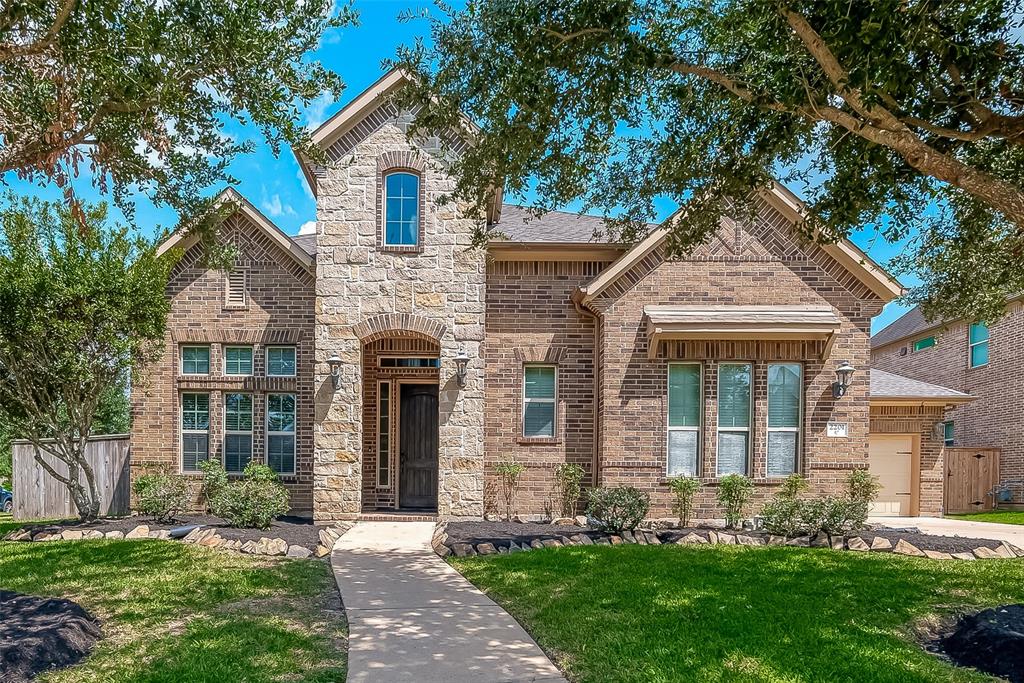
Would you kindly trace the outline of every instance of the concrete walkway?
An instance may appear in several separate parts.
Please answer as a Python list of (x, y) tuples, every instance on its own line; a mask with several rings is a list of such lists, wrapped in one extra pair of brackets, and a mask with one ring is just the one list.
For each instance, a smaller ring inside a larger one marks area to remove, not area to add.
[(496, 683), (532, 681), (566, 683), (563, 677), (533, 640), (514, 619), (436, 555), (429, 544), (435, 524), (428, 522), (359, 522), (336, 542), (332, 555), (332, 564), (349, 623), (348, 683)]
[(873, 517), (868, 521), (892, 528), (903, 528), (916, 527), (923, 533), (944, 536), (955, 536), (1005, 541), (1024, 549), (1024, 526), (954, 519), (923, 517)]

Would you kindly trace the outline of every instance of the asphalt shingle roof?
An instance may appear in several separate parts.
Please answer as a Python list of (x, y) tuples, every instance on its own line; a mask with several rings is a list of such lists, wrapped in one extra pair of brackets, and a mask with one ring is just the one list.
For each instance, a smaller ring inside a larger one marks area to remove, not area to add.
[(316, 236), (314, 232), (310, 234), (305, 234), (290, 237), (293, 242), (311, 256), (315, 256), (316, 252)]
[(552, 211), (536, 216), (530, 208), (512, 204), (503, 204), (499, 222), (491, 228), (503, 234), (511, 241), (531, 243), (546, 242), (609, 243), (604, 220), (601, 216), (582, 215), (570, 212)]
[(919, 306), (912, 309), (871, 337), (871, 348), (877, 348), (896, 341), (913, 335), (935, 326), (936, 323), (927, 321), (924, 316)]
[(910, 398), (933, 399), (937, 398), (962, 399), (970, 398), (970, 395), (945, 387), (917, 380), (880, 370), (872, 367), (869, 372), (869, 394), (871, 398)]

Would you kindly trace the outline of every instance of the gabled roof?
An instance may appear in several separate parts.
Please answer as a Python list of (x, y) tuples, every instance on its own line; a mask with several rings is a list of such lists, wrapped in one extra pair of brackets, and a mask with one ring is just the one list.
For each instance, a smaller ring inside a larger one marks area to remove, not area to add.
[[(903, 294), (903, 286), (849, 240), (843, 239), (836, 243), (820, 245), (823, 250), (840, 263), (883, 301), (887, 302)], [(586, 305), (654, 250), (668, 237), (668, 227), (661, 227), (650, 234), (578, 291), (577, 296), (579, 303)], [(773, 183), (773, 187), (761, 193), (769, 202), (794, 222), (805, 220), (807, 215), (806, 208), (795, 195), (778, 183)], [(686, 211), (686, 207), (682, 207), (666, 223)]]
[[(233, 188), (227, 188), (220, 193), (215, 200), (215, 205), (220, 206), (226, 203), (232, 203), (237, 206), (237, 212), (247, 218), (251, 224), (266, 233), (269, 238), (297, 262), (307, 269), (312, 269), (314, 264), (311, 254), (268, 219), (252, 204)], [(161, 244), (157, 249), (158, 256), (175, 247), (186, 250), (198, 241), (198, 237), (185, 231), (177, 231)], [(315, 251), (315, 235), (314, 240), (314, 253)]]
[(877, 403), (895, 402), (926, 403), (949, 405), (965, 403), (974, 400), (974, 396), (945, 387), (917, 380), (880, 370), (872, 367), (869, 371), (869, 396), (871, 401)]

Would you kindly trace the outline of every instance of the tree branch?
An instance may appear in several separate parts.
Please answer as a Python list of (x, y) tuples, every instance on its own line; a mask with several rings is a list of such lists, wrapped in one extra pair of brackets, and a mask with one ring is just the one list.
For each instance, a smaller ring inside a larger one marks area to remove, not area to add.
[(9, 61), (13, 59), (41, 53), (52, 46), (58, 34), (71, 15), (77, 0), (64, 0), (53, 23), (42, 38), (34, 42), (24, 45), (0, 46), (0, 61)]

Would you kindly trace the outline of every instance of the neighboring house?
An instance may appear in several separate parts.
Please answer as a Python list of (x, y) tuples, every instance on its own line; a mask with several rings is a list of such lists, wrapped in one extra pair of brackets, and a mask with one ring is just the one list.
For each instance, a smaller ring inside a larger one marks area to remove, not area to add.
[(952, 388), (974, 396), (977, 400), (949, 409), (945, 415), (945, 444), (959, 447), (1000, 447), (1000, 474), (1002, 481), (1024, 480), (1024, 385), (1015, 378), (1024, 360), (1024, 299), (1014, 298), (1008, 302), (1005, 316), (988, 325), (965, 319), (928, 322), (919, 308), (914, 308), (872, 337), (871, 344), (871, 361), (872, 367)]
[[(804, 473), (816, 493), (838, 493), (853, 469), (869, 467), (869, 431), (908, 435), (920, 472), (930, 472), (941, 447), (930, 440), (946, 400), (928, 386), (914, 389), (932, 396), (908, 405), (903, 395), (868, 397), (870, 319), (901, 292), (899, 285), (851, 244), (805, 245), (792, 232), (803, 206), (779, 185), (759, 195), (757, 218), (741, 224), (723, 216), (719, 234), (684, 260), (666, 260), (664, 229), (631, 246), (603, 241), (601, 219), (552, 211), (537, 218), (520, 206), (494, 204), (487, 217), (496, 236), (482, 249), (471, 244), (480, 220), (438, 199), (454, 187), (439, 149), (457, 153), (461, 139), (409, 141), (405, 122), (384, 96), (404, 82), (401, 72), (390, 72), (312, 134), (332, 162), (326, 169), (299, 159), (317, 201), (317, 235), (288, 238), (233, 190), (225, 194), (240, 207), (222, 232), (239, 250), (235, 267), (226, 273), (201, 267), (200, 248), (188, 235), (175, 235), (162, 248), (186, 249), (168, 287), (172, 306), (164, 358), (133, 395), (132, 474), (166, 466), (192, 474), (204, 458), (220, 459), (234, 473), (251, 460), (267, 461), (292, 490), (293, 512), (327, 520), (398, 510), (476, 519), (497, 505), (496, 463), (513, 459), (526, 465), (517, 510), (540, 515), (550, 506), (556, 465), (570, 461), (585, 468), (585, 486), (632, 485), (651, 494), (653, 517), (670, 515), (669, 478), (690, 473), (706, 482), (697, 502), (700, 516), (719, 516), (714, 485), (723, 474), (742, 473), (755, 479), (758, 504), (790, 473)], [(937, 494), (925, 483), (902, 512), (939, 513), (942, 481)], [(859, 369), (844, 395), (835, 397), (836, 369), (845, 361)]]

